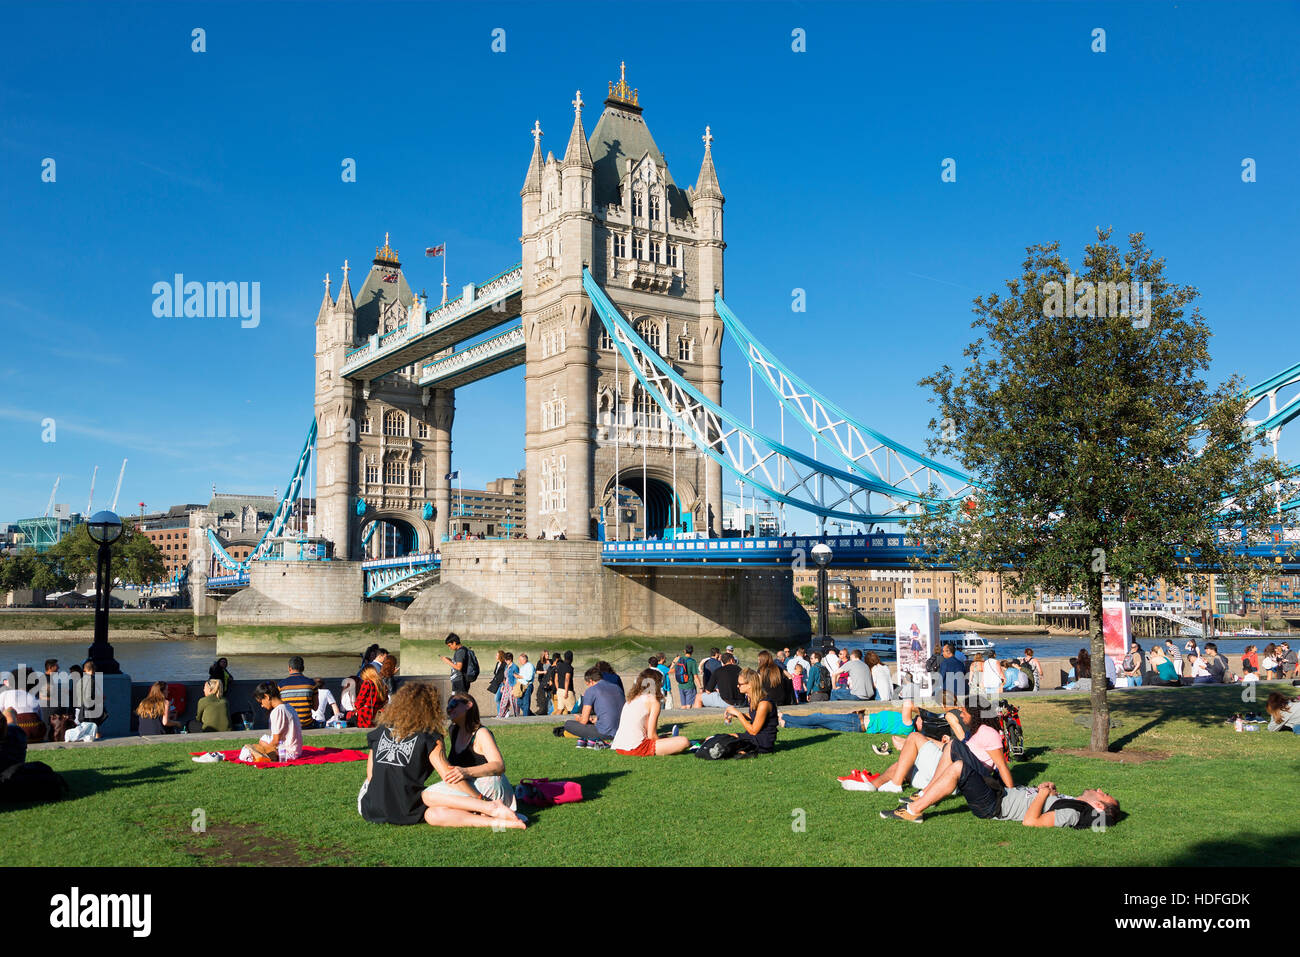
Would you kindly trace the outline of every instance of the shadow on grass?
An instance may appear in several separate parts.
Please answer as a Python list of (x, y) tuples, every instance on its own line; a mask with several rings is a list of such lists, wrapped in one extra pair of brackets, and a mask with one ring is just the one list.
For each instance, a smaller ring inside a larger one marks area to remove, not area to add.
[[(599, 797), (602, 791), (615, 779), (632, 773), (630, 769), (606, 772), (587, 774), (570, 778), (581, 786), (584, 801)], [(525, 806), (520, 808), (531, 814), (530, 810)]]
[(59, 773), (67, 782), (71, 790), (69, 798), (76, 799), (90, 796), (102, 792), (172, 779), (176, 778), (176, 771), (163, 765), (153, 765), (118, 774), (107, 774), (103, 772), (117, 768), (85, 769), (68, 770)]
[(798, 738), (780, 737), (775, 748), (776, 753), (792, 750), (834, 739), (840, 736), (840, 732), (828, 732), (820, 734)]
[(1042, 763), (1021, 761), (1009, 765), (1013, 780), (1019, 785), (1028, 785), (1032, 783), (1034, 778), (1047, 771), (1049, 765)]
[[(1147, 720), (1146, 724), (1124, 735), (1112, 743), (1111, 750), (1116, 750), (1132, 742), (1144, 732), (1169, 719), (1188, 721), (1200, 728), (1220, 727), (1236, 713), (1247, 711), (1263, 712), (1264, 703), (1276, 683), (1261, 682), (1259, 688), (1248, 685), (1208, 685), (1154, 689), (1124, 689), (1108, 693), (1108, 703), (1113, 718), (1118, 715)], [(1091, 715), (1091, 701), (1087, 698), (1058, 699), (1055, 703), (1074, 716)]]
[(1190, 845), (1177, 854), (1161, 862), (1161, 866), (1295, 866), (1300, 864), (1300, 832), (1293, 831), (1285, 834), (1271, 835), (1240, 833), (1203, 841)]

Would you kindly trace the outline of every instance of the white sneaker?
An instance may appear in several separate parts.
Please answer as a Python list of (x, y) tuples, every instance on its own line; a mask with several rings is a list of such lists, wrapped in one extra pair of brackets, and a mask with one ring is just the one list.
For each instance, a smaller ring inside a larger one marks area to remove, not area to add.
[(881, 785), (876, 789), (880, 792), (885, 793), (902, 793), (902, 786), (894, 783), (891, 781)]
[(225, 760), (224, 756), (218, 752), (209, 752), (199, 756), (193, 757), (192, 761), (196, 763), (217, 763)]
[(839, 778), (842, 787), (846, 790), (855, 791), (873, 792), (877, 790), (876, 786), (869, 781), (850, 777)]

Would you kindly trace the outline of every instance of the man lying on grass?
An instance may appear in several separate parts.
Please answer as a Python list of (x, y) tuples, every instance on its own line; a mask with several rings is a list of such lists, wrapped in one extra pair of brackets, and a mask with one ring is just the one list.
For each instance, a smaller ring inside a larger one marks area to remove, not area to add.
[(1059, 795), (1050, 781), (1036, 787), (1015, 787), (1003, 760), (998, 770), (1005, 790), (998, 790), (986, 775), (991, 767), (976, 752), (988, 748), (978, 740), (992, 726), (985, 724), (973, 729), (958, 719), (954, 711), (946, 715), (954, 736), (943, 745), (943, 754), (929, 784), (909, 802), (892, 811), (881, 812), (881, 817), (918, 823), (924, 821), (923, 812), (957, 789), (975, 816), (983, 819), (1018, 820), (1028, 826), (1086, 828), (1112, 824), (1118, 819), (1119, 803), (1114, 797), (1099, 789), (1086, 789), (1078, 798)]

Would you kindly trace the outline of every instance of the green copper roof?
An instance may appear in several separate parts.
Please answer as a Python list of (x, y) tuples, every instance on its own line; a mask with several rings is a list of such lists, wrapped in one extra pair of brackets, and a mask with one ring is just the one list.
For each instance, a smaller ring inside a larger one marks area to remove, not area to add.
[[(381, 264), (372, 266), (362, 287), (355, 297), (355, 341), (362, 342), (371, 335), (379, 331), (382, 309), (395, 298), (399, 300), (405, 309), (409, 309), (414, 299), (413, 295), (400, 268), (394, 265)], [(384, 275), (396, 271), (397, 282), (383, 282)]]
[[(605, 108), (589, 139), (589, 149), (592, 156), (594, 201), (598, 205), (621, 205), (620, 183), (626, 171), (626, 162), (629, 158), (636, 164), (648, 153), (656, 164), (664, 164), (664, 160), (641, 114), (623, 109), (607, 101)], [(676, 186), (669, 171), (667, 191), (670, 217), (684, 219), (692, 215), (691, 208), (684, 192)]]

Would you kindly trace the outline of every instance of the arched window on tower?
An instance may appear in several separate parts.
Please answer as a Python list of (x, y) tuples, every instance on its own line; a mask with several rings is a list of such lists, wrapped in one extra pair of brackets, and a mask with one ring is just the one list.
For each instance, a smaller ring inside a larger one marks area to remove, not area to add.
[(651, 195), (650, 200), (650, 215), (649, 217), (652, 222), (657, 222), (660, 218), (660, 201), (658, 195)]
[(642, 191), (638, 189), (633, 189), (632, 212), (633, 217), (638, 218), (644, 216), (644, 197)]
[(399, 460), (390, 460), (385, 463), (384, 472), (384, 481), (386, 485), (406, 485), (406, 473), (405, 464)]
[(657, 353), (661, 353), (661, 342), (660, 331), (658, 323), (651, 319), (645, 319), (638, 324), (637, 329), (640, 336), (646, 341), (647, 345)]
[(371, 434), (372, 430), (372, 422), (371, 417), (368, 415), (361, 420), (360, 429), (361, 434)]
[(599, 349), (603, 351), (611, 351), (615, 348), (613, 341), (608, 331), (602, 323), (599, 341)]
[(405, 415), (401, 411), (393, 409), (386, 412), (383, 419), (384, 436), (389, 436), (404, 437), (406, 434), (406, 426)]

